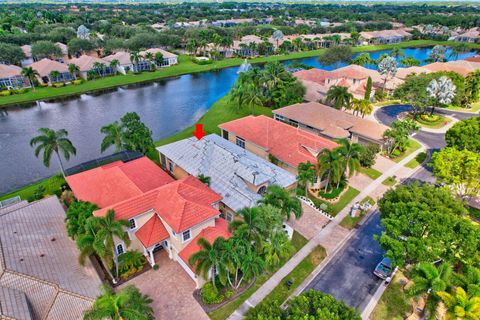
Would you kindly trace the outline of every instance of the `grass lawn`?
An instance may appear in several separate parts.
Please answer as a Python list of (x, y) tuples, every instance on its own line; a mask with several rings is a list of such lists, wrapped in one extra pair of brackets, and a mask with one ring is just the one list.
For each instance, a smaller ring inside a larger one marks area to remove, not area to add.
[[(208, 314), (212, 320), (225, 320), (246, 300), (259, 288), (279, 269), (283, 266), (283, 265), (288, 259), (276, 269), (270, 272), (265, 272), (257, 278), (255, 282), (252, 286), (236, 299), (228, 304)], [(293, 251), (292, 256), (302, 248), (308, 241), (301, 235), (298, 232), (294, 231), (292, 242), (295, 248), (294, 253)]]
[(403, 320), (411, 311), (411, 306), (408, 298), (403, 290), (401, 285), (398, 281), (400, 272), (398, 272), (389, 286), (385, 291), (378, 303), (376, 307), (370, 317), (371, 320)]
[(421, 148), (421, 144), (415, 140), (411, 138), (409, 140), (409, 145), (405, 151), (398, 156), (392, 159), (394, 161), (398, 163), (406, 157), (420, 148)]
[(415, 168), (425, 161), (427, 154), (426, 156), (426, 152), (420, 152), (417, 156), (406, 164), (405, 167), (413, 169)]
[[(73, 95), (78, 95), (83, 93), (137, 83), (147, 82), (169, 77), (179, 76), (181, 75), (222, 69), (223, 68), (238, 66), (242, 64), (243, 58), (234, 58), (215, 61), (211, 64), (203, 65), (199, 65), (192, 62), (190, 57), (186, 55), (179, 55), (178, 60), (180, 64), (166, 68), (162, 68), (153, 72), (146, 72), (139, 74), (134, 74), (120, 75), (93, 80), (77, 85), (68, 85), (62, 88), (44, 87), (22, 94), (0, 97), (0, 106), (5, 106), (18, 104), (41, 100), (45, 100)], [(384, 50), (396, 47), (400, 48), (433, 46), (439, 44), (450, 46), (459, 45), (455, 42), (426, 40), (411, 40), (399, 44), (389, 45), (373, 45), (357, 47), (352, 48), (353, 52), (362, 52)], [(258, 63), (264, 63), (272, 61), (280, 61), (320, 56), (326, 49), (318, 49), (318, 50), (295, 52), (284, 55), (277, 55), (250, 59), (249, 62), (253, 64)], [(480, 46), (475, 44), (468, 44), (473, 48), (479, 48)]]
[(352, 217), (350, 214), (346, 216), (340, 223), (341, 226), (349, 230), (350, 230), (356, 227), (356, 226), (360, 221), (363, 217), (363, 216)]
[[(325, 258), (327, 256), (326, 251), (322, 246), (318, 246), (306, 257), (286, 276), (282, 280), (265, 298), (261, 303), (270, 303), (276, 301), (283, 303), (294, 291), (314, 270)], [(289, 280), (293, 282), (289, 289), (285, 283)]]
[(401, 104), (401, 100), (396, 99), (398, 100), (393, 99), (395, 100), (387, 100), (378, 102), (374, 104), (374, 106), (379, 107), (381, 107), (394, 104)]
[(326, 204), (329, 208), (328, 213), (333, 216), (335, 216), (349, 203), (361, 192), (352, 187), (348, 187), (348, 190), (345, 192), (337, 203), (333, 204), (326, 202), (312, 196), (310, 196), (310, 199), (314, 202), (316, 206), (320, 208), (320, 207), (322, 203)]
[(45, 187), (45, 195), (50, 195), (55, 193), (61, 186), (65, 181), (62, 175), (56, 175), (49, 178), (25, 187), (10, 193), (6, 194), (0, 196), (0, 201), (16, 196), (20, 196), (22, 200), (26, 200), (35, 194), (35, 190), (42, 186)]
[(375, 180), (383, 174), (377, 170), (373, 168), (369, 168), (361, 167), (360, 168), (359, 172), (366, 175), (372, 179)]
[(454, 111), (460, 111), (465, 112), (478, 113), (476, 112), (480, 111), (480, 102), (476, 102), (471, 105), (471, 108), (464, 108), (456, 106), (448, 106), (447, 109)]
[(421, 116), (416, 119), (415, 120), (418, 125), (422, 127), (436, 129), (442, 128), (452, 121), (451, 119), (437, 114), (434, 114), (434, 118), (433, 120), (425, 120), (428, 118), (429, 119), (429, 115), (424, 115), (422, 116), (427, 117), (426, 119), (422, 119)]
[(385, 179), (382, 183), (383, 185), (388, 186), (393, 186), (397, 183), (396, 179), (392, 177), (389, 177)]

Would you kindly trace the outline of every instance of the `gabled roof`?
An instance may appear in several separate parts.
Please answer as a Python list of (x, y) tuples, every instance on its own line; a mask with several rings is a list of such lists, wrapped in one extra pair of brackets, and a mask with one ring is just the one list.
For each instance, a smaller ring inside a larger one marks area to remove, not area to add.
[(68, 60), (67, 64), (74, 64), (78, 66), (80, 71), (85, 72), (94, 69), (94, 64), (97, 63), (101, 63), (107, 66), (109, 65), (110, 61), (109, 61), (99, 58), (86, 55), (83, 55), (78, 58), (75, 58)]
[(31, 58), (32, 57), (31, 50), (31, 45), (25, 45), (21, 46), (21, 48), (27, 58)]
[(202, 249), (198, 243), (198, 239), (203, 238), (211, 244), (219, 237), (226, 239), (230, 238), (232, 235), (228, 230), (228, 223), (225, 219), (217, 218), (215, 221), (215, 227), (208, 227), (202, 230), (179, 254), (180, 258), (193, 270), (193, 267), (190, 265), (189, 260), (192, 255)]
[(104, 60), (111, 62), (113, 60), (118, 60), (120, 65), (131, 65), (132, 63), (130, 57), (130, 53), (125, 51), (119, 51), (114, 54), (104, 57)]
[(142, 51), (139, 53), (143, 56), (147, 53), (151, 53), (154, 55), (157, 53), (161, 53), (164, 59), (165, 58), (173, 58), (178, 56), (174, 54), (160, 48), (152, 48), (144, 51)]
[(289, 164), (296, 168), (300, 163), (309, 161), (316, 164), (316, 155), (324, 148), (331, 150), (337, 146), (336, 143), (327, 139), (301, 129), (295, 128), (289, 125), (262, 115), (260, 116), (249, 116), (221, 124), (219, 127), (243, 138), (259, 146), (283, 162)]
[(324, 70), (316, 68), (314, 68), (307, 70), (303, 70), (293, 73), (294, 76), (299, 79), (313, 82), (317, 83), (324, 84), (326, 79), (329, 78), (331, 71)]
[(45, 76), (49, 76), (49, 74), (53, 71), (57, 71), (61, 73), (69, 72), (68, 67), (67, 65), (47, 58), (38, 61), (31, 64), (30, 67), (31, 67), (38, 72), (40, 76), (44, 77)]
[(432, 71), (430, 70), (420, 66), (411, 66), (413, 67), (403, 68), (398, 68), (397, 72), (395, 76), (396, 77), (400, 79), (406, 79), (408, 75), (413, 74), (429, 73)]
[(192, 175), (186, 178), (175, 181), (140, 195), (125, 200), (94, 212), (94, 216), (105, 216), (108, 210), (113, 209), (115, 213), (115, 218), (127, 220), (145, 212), (152, 210), (158, 214), (177, 234), (193, 226), (218, 215), (218, 210), (211, 205), (223, 199)]
[(68, 47), (67, 45), (60, 42), (56, 42), (55, 45), (60, 48), (60, 49), (62, 53), (62, 54), (67, 55), (68, 53)]
[(222, 201), (229, 207), (236, 211), (242, 208), (255, 206), (257, 202), (261, 197), (257, 192), (250, 189), (249, 184), (259, 186), (265, 183), (270, 185), (277, 184), (283, 187), (289, 187), (296, 182), (295, 176), (287, 171), (214, 134), (210, 134), (199, 140), (194, 137), (182, 140), (156, 148), (157, 150), (191, 175), (196, 176), (200, 174), (210, 177), (210, 187), (223, 197)]
[(10, 65), (0, 64), (0, 79), (3, 78), (7, 78), (14, 77), (20, 75), (21, 75), (21, 70), (23, 70), (19, 67), (14, 65)]
[(367, 79), (369, 75), (369, 73), (366, 68), (356, 65), (349, 65), (344, 67), (335, 70), (330, 73), (328, 78), (343, 78), (354, 79), (358, 80)]
[(158, 215), (154, 214), (144, 225), (135, 232), (137, 239), (142, 243), (145, 248), (148, 248), (168, 238), (169, 234)]
[(456, 65), (454, 65), (444, 62), (436, 62), (424, 66), (424, 69), (425, 68), (433, 72), (444, 71), (452, 71), (458, 73), (463, 76), (467, 76), (470, 72), (470, 70), (464, 67)]
[(118, 161), (102, 166), (66, 177), (68, 183), (77, 198), (77, 199), (94, 203), (101, 208), (109, 206), (122, 201), (142, 194), (146, 192), (172, 182), (172, 178), (151, 160), (145, 157), (127, 162)]

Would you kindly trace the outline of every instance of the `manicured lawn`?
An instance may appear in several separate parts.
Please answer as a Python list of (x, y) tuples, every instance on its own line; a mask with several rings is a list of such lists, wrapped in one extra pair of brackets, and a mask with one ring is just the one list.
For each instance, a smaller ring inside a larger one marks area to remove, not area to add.
[[(279, 285), (272, 290), (265, 298), (261, 303), (270, 303), (276, 301), (283, 303), (294, 291), (315, 269), (325, 258), (327, 256), (326, 251), (322, 246), (316, 246), (314, 250), (297, 265), (287, 276), (283, 278)], [(289, 289), (285, 283), (290, 280), (292, 284)]]
[(392, 159), (394, 161), (398, 163), (406, 157), (420, 148), (421, 148), (421, 144), (415, 140), (411, 138), (409, 140), (409, 145), (406, 150), (397, 157)]
[(361, 167), (359, 171), (361, 173), (366, 175), (372, 179), (374, 180), (381, 176), (383, 174), (377, 170), (373, 168), (369, 168)]
[(447, 109), (455, 111), (460, 111), (465, 112), (478, 113), (476, 112), (480, 111), (480, 102), (476, 102), (471, 105), (471, 108), (466, 109), (466, 108), (459, 107), (455, 106), (448, 106)]
[(375, 204), (375, 200), (369, 196), (366, 197), (360, 201), (360, 204), (363, 204), (368, 202), (373, 206)]
[(310, 199), (314, 202), (316, 206), (320, 208), (320, 207), (322, 203), (326, 204), (329, 208), (328, 213), (332, 215), (332, 216), (336, 216), (341, 210), (357, 196), (357, 195), (361, 192), (356, 189), (352, 187), (349, 187), (347, 191), (345, 192), (337, 203), (333, 204), (326, 202), (314, 197), (315, 196), (310, 196)]
[(408, 162), (405, 166), (406, 167), (413, 169), (415, 168), (425, 161), (426, 157), (426, 152), (420, 152), (415, 158)]
[(396, 104), (400, 104), (401, 102), (401, 100), (384, 100), (386, 101), (381, 101), (374, 104), (374, 106), (380, 107), (390, 105)]
[(394, 278), (392, 282), (389, 286), (385, 291), (378, 303), (376, 307), (370, 317), (371, 320), (403, 320), (411, 311), (411, 306), (408, 298), (403, 290), (401, 284), (398, 282), (400, 271)]
[(428, 115), (423, 115), (424, 119), (423, 120), (421, 116), (416, 119), (415, 120), (419, 126), (428, 128), (437, 129), (441, 128), (445, 126), (452, 121), (451, 119), (437, 114), (436, 116), (434, 113), (434, 117), (433, 119)]
[(0, 196), (0, 201), (16, 196), (20, 196), (22, 200), (27, 200), (34, 195), (36, 189), (42, 186), (45, 188), (45, 195), (51, 195), (55, 193), (61, 186), (65, 181), (62, 175), (56, 175), (49, 178), (25, 187), (10, 193), (6, 194)]
[(352, 217), (351, 215), (347, 215), (340, 223), (341, 226), (349, 230), (353, 229), (360, 221), (363, 217), (364, 216)]
[[(79, 85), (70, 85), (60, 88), (44, 87), (22, 94), (0, 97), (0, 106), (5, 106), (30, 102), (38, 100), (43, 100), (62, 97), (72, 95), (78, 95), (83, 93), (137, 83), (147, 82), (169, 77), (221, 69), (240, 65), (244, 60), (240, 58), (236, 58), (226, 59), (206, 65), (199, 65), (192, 62), (190, 57), (186, 55), (178, 56), (179, 64), (168, 68), (162, 68), (153, 72), (146, 72), (138, 74), (119, 75), (85, 82)], [(396, 47), (402, 48), (432, 46), (438, 44), (450, 46), (459, 45), (455, 42), (424, 40), (414, 40), (392, 45), (375, 45), (356, 47), (353, 48), (353, 52), (360, 52), (375, 51), (389, 49)], [(319, 56), (326, 49), (319, 49), (310, 51), (296, 52), (284, 55), (277, 55), (266, 57), (261, 57), (250, 59), (250, 63), (263, 63), (273, 61), (280, 61)], [(468, 44), (473, 48), (479, 48), (480, 46), (476, 44)]]
[[(283, 266), (283, 265), (288, 259), (283, 262), (281, 266), (274, 270), (270, 272), (265, 272), (257, 278), (254, 284), (247, 290), (235, 300), (224, 306), (208, 314), (212, 320), (225, 320), (246, 300), (259, 288), (279, 269)], [(292, 242), (296, 250), (292, 254), (292, 256), (306, 244), (309, 241), (297, 232), (294, 231)]]
[(384, 185), (389, 186), (393, 186), (397, 183), (396, 179), (392, 177), (389, 177), (385, 179), (382, 183)]

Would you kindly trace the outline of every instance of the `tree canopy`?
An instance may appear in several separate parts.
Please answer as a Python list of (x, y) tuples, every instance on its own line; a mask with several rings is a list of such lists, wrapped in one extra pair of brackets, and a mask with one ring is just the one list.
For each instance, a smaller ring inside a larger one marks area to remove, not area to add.
[(469, 119), (463, 120), (458, 122), (451, 127), (446, 133), (445, 139), (447, 146), (456, 148), (460, 150), (465, 149), (476, 152), (480, 152), (480, 116), (476, 116)]
[(7, 43), (1, 43), (0, 41), (0, 61), (12, 64), (19, 65), (20, 65), (21, 62), (25, 57), (24, 53), (20, 47), (16, 45)]

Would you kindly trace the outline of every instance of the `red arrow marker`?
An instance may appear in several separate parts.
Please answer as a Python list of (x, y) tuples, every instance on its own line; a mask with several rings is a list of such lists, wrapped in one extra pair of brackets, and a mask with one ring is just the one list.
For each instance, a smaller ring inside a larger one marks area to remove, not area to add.
[(203, 124), (196, 124), (196, 131), (192, 133), (198, 140), (201, 140), (206, 134), (207, 133), (203, 131)]

